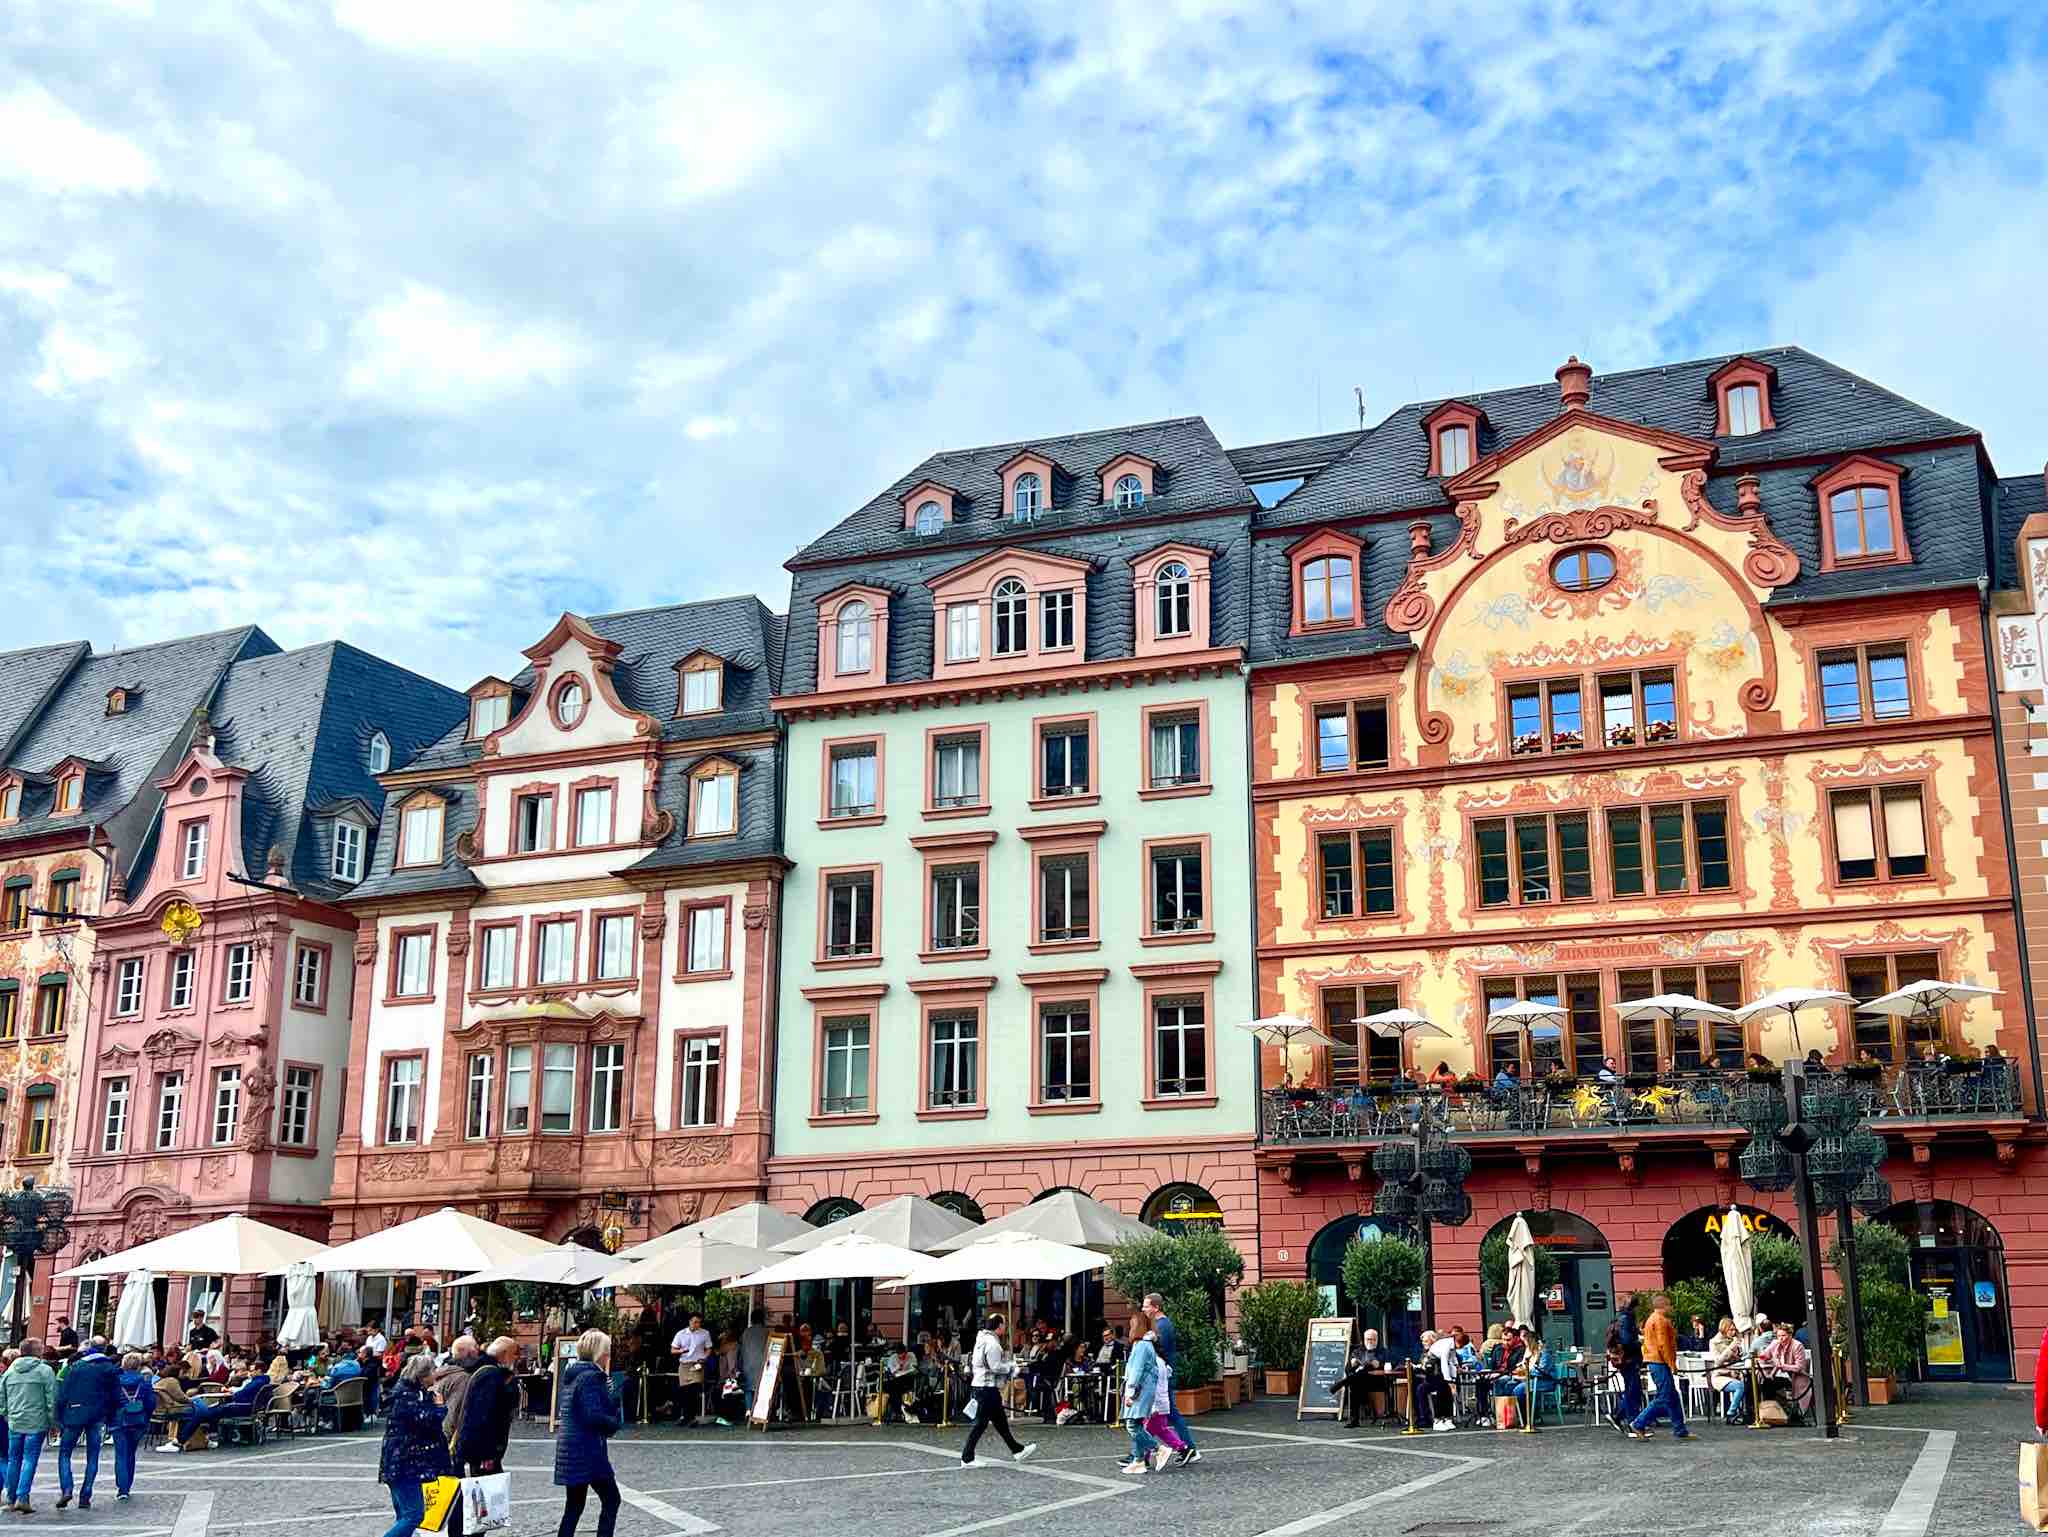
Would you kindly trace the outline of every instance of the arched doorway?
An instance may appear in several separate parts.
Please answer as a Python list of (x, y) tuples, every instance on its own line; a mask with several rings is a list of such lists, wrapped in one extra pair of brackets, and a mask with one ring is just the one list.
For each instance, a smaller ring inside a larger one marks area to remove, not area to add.
[[(1553, 1346), (1599, 1346), (1616, 1312), (1612, 1260), (1607, 1242), (1597, 1226), (1571, 1212), (1552, 1209), (1522, 1211), (1536, 1243), (1557, 1263), (1558, 1279), (1538, 1294), (1537, 1307), (1544, 1339)], [(1504, 1275), (1489, 1274), (1488, 1247), (1498, 1241), (1503, 1250), (1514, 1218), (1513, 1213), (1491, 1227), (1481, 1242), (1483, 1324), (1487, 1326), (1508, 1320)]]
[(1372, 1242), (1383, 1236), (1408, 1236), (1402, 1224), (1382, 1224), (1361, 1214), (1339, 1218), (1325, 1225), (1310, 1241), (1307, 1258), (1308, 1284), (1321, 1294), (1320, 1315), (1328, 1317), (1356, 1316), (1364, 1326), (1379, 1329), (1383, 1348), (1400, 1356), (1412, 1356), (1419, 1351), (1421, 1324), (1419, 1308), (1394, 1311), (1386, 1314), (1362, 1307), (1351, 1295), (1343, 1280), (1343, 1255), (1351, 1241)]
[[(872, 1282), (865, 1279), (823, 1281), (799, 1281), (795, 1287), (794, 1316), (798, 1322), (811, 1324), (814, 1335), (831, 1334), (840, 1323), (845, 1323), (856, 1340), (866, 1341), (872, 1313)], [(817, 1202), (805, 1213), (804, 1220), (815, 1227), (823, 1227), (863, 1211), (863, 1204), (846, 1197), (832, 1197)]]
[(1205, 1188), (1190, 1183), (1174, 1183), (1162, 1187), (1149, 1198), (1141, 1210), (1141, 1221), (1166, 1232), (1185, 1232), (1200, 1228), (1221, 1229), (1224, 1220), (1220, 1205)]
[[(1665, 1285), (1700, 1277), (1722, 1283), (1721, 1242), (1729, 1208), (1715, 1205), (1696, 1208), (1674, 1222), (1667, 1231), (1662, 1245), (1662, 1276)], [(1800, 1319), (1806, 1312), (1802, 1278), (1796, 1272), (1758, 1291), (1756, 1308), (1771, 1319)], [(1742, 1204), (1736, 1208), (1753, 1237), (1766, 1235), (1791, 1240), (1795, 1237), (1789, 1225), (1767, 1211)], [(1719, 1324), (1717, 1317), (1704, 1320), (1710, 1331)], [(1689, 1321), (1679, 1319), (1682, 1331)]]
[(2002, 1240), (1993, 1223), (1971, 1208), (1946, 1201), (1896, 1203), (1876, 1218), (1898, 1230), (1907, 1240), (1910, 1284), (1929, 1301), (1922, 1352), (1924, 1376), (1932, 1380), (2009, 1381), (2014, 1377), (2014, 1358)]
[(931, 1202), (977, 1225), (987, 1221), (979, 1204), (969, 1196), (961, 1192), (945, 1191), (930, 1197)]

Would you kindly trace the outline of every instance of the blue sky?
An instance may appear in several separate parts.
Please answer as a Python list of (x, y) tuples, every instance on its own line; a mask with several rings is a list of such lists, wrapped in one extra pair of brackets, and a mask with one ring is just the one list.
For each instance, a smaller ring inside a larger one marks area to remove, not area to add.
[(0, 506), (13, 528), (7, 645), (82, 636), (104, 646), (256, 620), (287, 645), (340, 636), (458, 684), (509, 667), (565, 606), (589, 613), (751, 589), (781, 606), (786, 554), (935, 449), (1199, 412), (1229, 444), (1331, 429), (1413, 399), (1543, 379), (1573, 350), (1604, 370), (1793, 341), (1982, 428), (2003, 474), (2041, 467), (2048, 254), (2048, 27), (2037, 6), (1798, 4), (1139, 4), (690, 6), (666, 0), (14, 0), (0, 44)]

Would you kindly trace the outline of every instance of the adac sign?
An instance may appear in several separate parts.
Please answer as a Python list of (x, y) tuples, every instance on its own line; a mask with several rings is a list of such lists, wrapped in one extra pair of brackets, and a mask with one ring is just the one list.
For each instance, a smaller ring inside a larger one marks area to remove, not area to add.
[[(1753, 1235), (1770, 1234), (1790, 1237), (1790, 1227), (1780, 1219), (1766, 1212), (1748, 1207), (1736, 1207), (1745, 1228)], [(1724, 1210), (1716, 1208), (1708, 1210), (1703, 1223), (1703, 1231), (1707, 1237), (1718, 1239), (1724, 1230), (1728, 1213)]]

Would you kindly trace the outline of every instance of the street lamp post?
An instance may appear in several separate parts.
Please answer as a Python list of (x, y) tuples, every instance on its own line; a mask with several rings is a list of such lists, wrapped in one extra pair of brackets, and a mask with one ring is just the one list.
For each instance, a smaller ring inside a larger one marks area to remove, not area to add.
[(1471, 1153), (1453, 1142), (1427, 1099), (1417, 1099), (1406, 1135), (1387, 1138), (1374, 1152), (1373, 1169), (1381, 1182), (1372, 1202), (1373, 1216), (1415, 1225), (1425, 1261), (1421, 1293), (1425, 1328), (1434, 1326), (1434, 1299), (1432, 1223), (1459, 1227), (1470, 1220), (1473, 1204), (1463, 1185), (1471, 1169)]
[(32, 1178), (24, 1178), (20, 1188), (0, 1201), (0, 1221), (4, 1221), (4, 1244), (18, 1266), (11, 1325), (13, 1343), (18, 1344), (26, 1337), (28, 1293), (32, 1286), (35, 1261), (39, 1256), (57, 1253), (69, 1239), (67, 1223), (73, 1207), (72, 1195), (61, 1189), (37, 1189)]

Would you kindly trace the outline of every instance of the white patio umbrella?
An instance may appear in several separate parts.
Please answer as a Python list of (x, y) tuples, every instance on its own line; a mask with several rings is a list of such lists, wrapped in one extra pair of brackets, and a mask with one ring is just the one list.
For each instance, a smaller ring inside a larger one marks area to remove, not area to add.
[(1738, 1023), (1735, 1011), (1682, 993), (1664, 994), (1617, 1004), (1614, 1011), (1624, 1021), (1650, 1019), (1670, 1022), (1674, 1027), (1703, 1019), (1725, 1023)]
[(1943, 1008), (1953, 1004), (1966, 1004), (1976, 998), (2000, 996), (1999, 990), (1967, 983), (1925, 979), (1908, 984), (1859, 1006), (1858, 1012), (1884, 1013), (1889, 1015), (1930, 1017)]
[(1107, 1255), (1013, 1230), (986, 1235), (950, 1253), (928, 1261), (900, 1279), (884, 1283), (884, 1289), (980, 1280), (1067, 1280), (1072, 1276), (1107, 1267)]
[(656, 1256), (697, 1235), (723, 1243), (766, 1250), (780, 1241), (817, 1231), (801, 1218), (763, 1202), (750, 1202), (620, 1251), (620, 1258), (640, 1260)]
[(1154, 1228), (1078, 1191), (1061, 1190), (989, 1221), (969, 1232), (943, 1241), (934, 1247), (939, 1252), (951, 1252), (995, 1233), (1018, 1231), (1077, 1247), (1105, 1251), (1132, 1240), (1154, 1236)]
[(1486, 1028), (1488, 1034), (1509, 1034), (1546, 1025), (1561, 1027), (1567, 1012), (1559, 1005), (1525, 1000), (1506, 1005), (1488, 1015)]
[(492, 1223), (448, 1206), (424, 1216), (327, 1249), (310, 1256), (316, 1270), (326, 1275), (338, 1271), (402, 1274), (433, 1272), (462, 1276), (544, 1252), (554, 1247), (537, 1237)]
[(160, 1339), (153, 1287), (154, 1276), (147, 1268), (137, 1268), (125, 1277), (115, 1316), (111, 1341), (117, 1351), (124, 1347), (148, 1348), (157, 1345)]
[(157, 1275), (241, 1275), (281, 1273), (291, 1263), (318, 1254), (323, 1246), (312, 1240), (235, 1213), (58, 1273), (63, 1277), (126, 1275), (130, 1270), (147, 1269)]
[(848, 1234), (833, 1238), (812, 1249), (780, 1259), (762, 1269), (736, 1278), (732, 1284), (738, 1288), (810, 1281), (896, 1278), (907, 1274), (925, 1262), (925, 1255), (860, 1234)]
[(1514, 1322), (1529, 1326), (1534, 1326), (1536, 1279), (1535, 1242), (1525, 1216), (1518, 1211), (1511, 1225), (1507, 1241), (1508, 1249), (1507, 1291), (1509, 1312)]
[(769, 1250), (722, 1242), (698, 1231), (644, 1259), (629, 1262), (627, 1268), (612, 1277), (614, 1284), (633, 1287), (658, 1286), (700, 1287), (724, 1284), (734, 1278), (774, 1263), (779, 1257)]
[(1286, 1049), (1296, 1044), (1334, 1046), (1340, 1044), (1306, 1018), (1290, 1014), (1281, 1014), (1239, 1023), (1236, 1027), (1269, 1044), (1274, 1044)]
[(845, 1234), (862, 1234), (917, 1252), (933, 1252), (940, 1242), (972, 1231), (980, 1225), (920, 1196), (906, 1194), (768, 1246), (777, 1253), (801, 1253)]
[(470, 1287), (503, 1282), (525, 1282), (556, 1286), (592, 1287), (603, 1283), (617, 1272), (629, 1268), (630, 1261), (577, 1244), (563, 1244), (509, 1263), (492, 1266), (452, 1281), (451, 1286)]
[(1381, 1038), (1397, 1040), (1400, 1044), (1401, 1071), (1406, 1072), (1410, 1066), (1407, 1045), (1408, 1039), (1439, 1038), (1450, 1039), (1450, 1034), (1419, 1013), (1405, 1008), (1396, 1008), (1371, 1015), (1354, 1017), (1352, 1023), (1370, 1030)]
[(320, 1321), (314, 1307), (319, 1280), (314, 1268), (308, 1261), (299, 1261), (288, 1267), (285, 1276), (287, 1312), (278, 1334), (278, 1343), (285, 1349), (309, 1348), (319, 1344), (321, 1337)]
[(1772, 1014), (1783, 1014), (1790, 1025), (1795, 1053), (1802, 1052), (1798, 1021), (1800, 1010), (1856, 1003), (1853, 995), (1837, 990), (1796, 987), (1780, 987), (1735, 1010), (1735, 1018), (1745, 1024)]
[(1738, 1206), (1731, 1205), (1723, 1224), (1720, 1240), (1720, 1252), (1724, 1284), (1729, 1300), (1730, 1315), (1738, 1330), (1747, 1331), (1752, 1328), (1755, 1309), (1754, 1263), (1751, 1248), (1752, 1236)]

